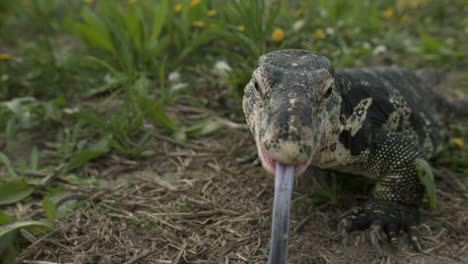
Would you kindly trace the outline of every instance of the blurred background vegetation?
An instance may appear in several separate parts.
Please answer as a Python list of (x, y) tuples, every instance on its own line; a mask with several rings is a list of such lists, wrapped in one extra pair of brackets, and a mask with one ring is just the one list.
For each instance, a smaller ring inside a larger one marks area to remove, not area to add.
[[(2, 1), (0, 7), (0, 224), (0, 252), (6, 263), (14, 263), (15, 250), (27, 241), (22, 229), (38, 237), (53, 226), (54, 220), (66, 214), (74, 204), (57, 208), (56, 203), (68, 193), (53, 186), (54, 180), (79, 185), (95, 184), (96, 180), (81, 175), (76, 171), (88, 162), (111, 153), (131, 159), (141, 159), (156, 155), (154, 131), (171, 136), (181, 142), (216, 132), (223, 125), (211, 119), (189, 124), (171, 111), (171, 107), (181, 105), (215, 110), (221, 117), (243, 123), (240, 103), (243, 87), (249, 80), (257, 58), (268, 51), (286, 48), (297, 48), (315, 51), (327, 56), (336, 67), (395, 64), (412, 69), (435, 67), (459, 74), (456, 81), (468, 92), (467, 60), (468, 44), (468, 0), (405, 0), (359, 1), (337, 0), (298, 1), (144, 0), (28, 0)], [(441, 159), (441, 164), (463, 174), (468, 174), (468, 155), (464, 145), (468, 137), (463, 126), (453, 124), (456, 128), (448, 141), (450, 155)], [(18, 216), (17, 207), (43, 206), (44, 215)]]

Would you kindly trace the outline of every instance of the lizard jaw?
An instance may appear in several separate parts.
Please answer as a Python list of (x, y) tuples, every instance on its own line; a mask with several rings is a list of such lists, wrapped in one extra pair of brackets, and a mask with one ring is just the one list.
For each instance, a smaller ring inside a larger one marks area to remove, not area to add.
[[(257, 138), (256, 143), (258, 152), (258, 156), (259, 156), (263, 167), (270, 175), (275, 176), (276, 165), (277, 161), (272, 158), (268, 155), (266, 150), (264, 148), (259, 142), (262, 140), (258, 139)], [(296, 177), (304, 173), (312, 161), (313, 155), (311, 155), (306, 161), (301, 163), (295, 164), (289, 164), (291, 165), (295, 165), (295, 175)]]

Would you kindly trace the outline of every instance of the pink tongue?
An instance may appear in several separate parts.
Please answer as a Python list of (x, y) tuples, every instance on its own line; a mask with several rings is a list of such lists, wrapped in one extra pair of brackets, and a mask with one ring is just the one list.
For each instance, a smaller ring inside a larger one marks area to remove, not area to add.
[(269, 264), (287, 264), (288, 254), (288, 235), (289, 227), (290, 209), (291, 199), (294, 182), (295, 165), (286, 165), (276, 162), (275, 184), (274, 199), (271, 240), (271, 245), (269, 259)]

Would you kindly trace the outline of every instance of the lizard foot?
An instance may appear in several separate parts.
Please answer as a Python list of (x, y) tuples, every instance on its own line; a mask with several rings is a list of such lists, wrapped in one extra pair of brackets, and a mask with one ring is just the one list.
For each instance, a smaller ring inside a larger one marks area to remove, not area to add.
[(371, 200), (361, 207), (350, 209), (339, 217), (338, 230), (338, 234), (344, 243), (347, 243), (349, 233), (355, 230), (361, 230), (369, 228), (369, 236), (372, 246), (378, 251), (380, 251), (380, 244), (385, 234), (390, 241), (393, 250), (398, 252), (400, 248), (400, 243), (398, 237), (398, 232), (402, 229), (408, 233), (412, 245), (418, 252), (422, 251), (420, 240), (419, 230), (417, 226), (419, 215), (417, 207), (406, 206), (398, 203), (380, 200)]

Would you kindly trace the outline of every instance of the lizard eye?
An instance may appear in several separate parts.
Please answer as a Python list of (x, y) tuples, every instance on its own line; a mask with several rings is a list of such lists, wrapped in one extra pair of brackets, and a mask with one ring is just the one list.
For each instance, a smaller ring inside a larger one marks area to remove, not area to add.
[(261, 95), (262, 95), (262, 91), (260, 87), (260, 85), (256, 79), (254, 82), (254, 84), (255, 90)]
[(332, 91), (332, 87), (329, 87), (326, 91), (324, 95), (325, 98), (327, 98), (331, 95)]

